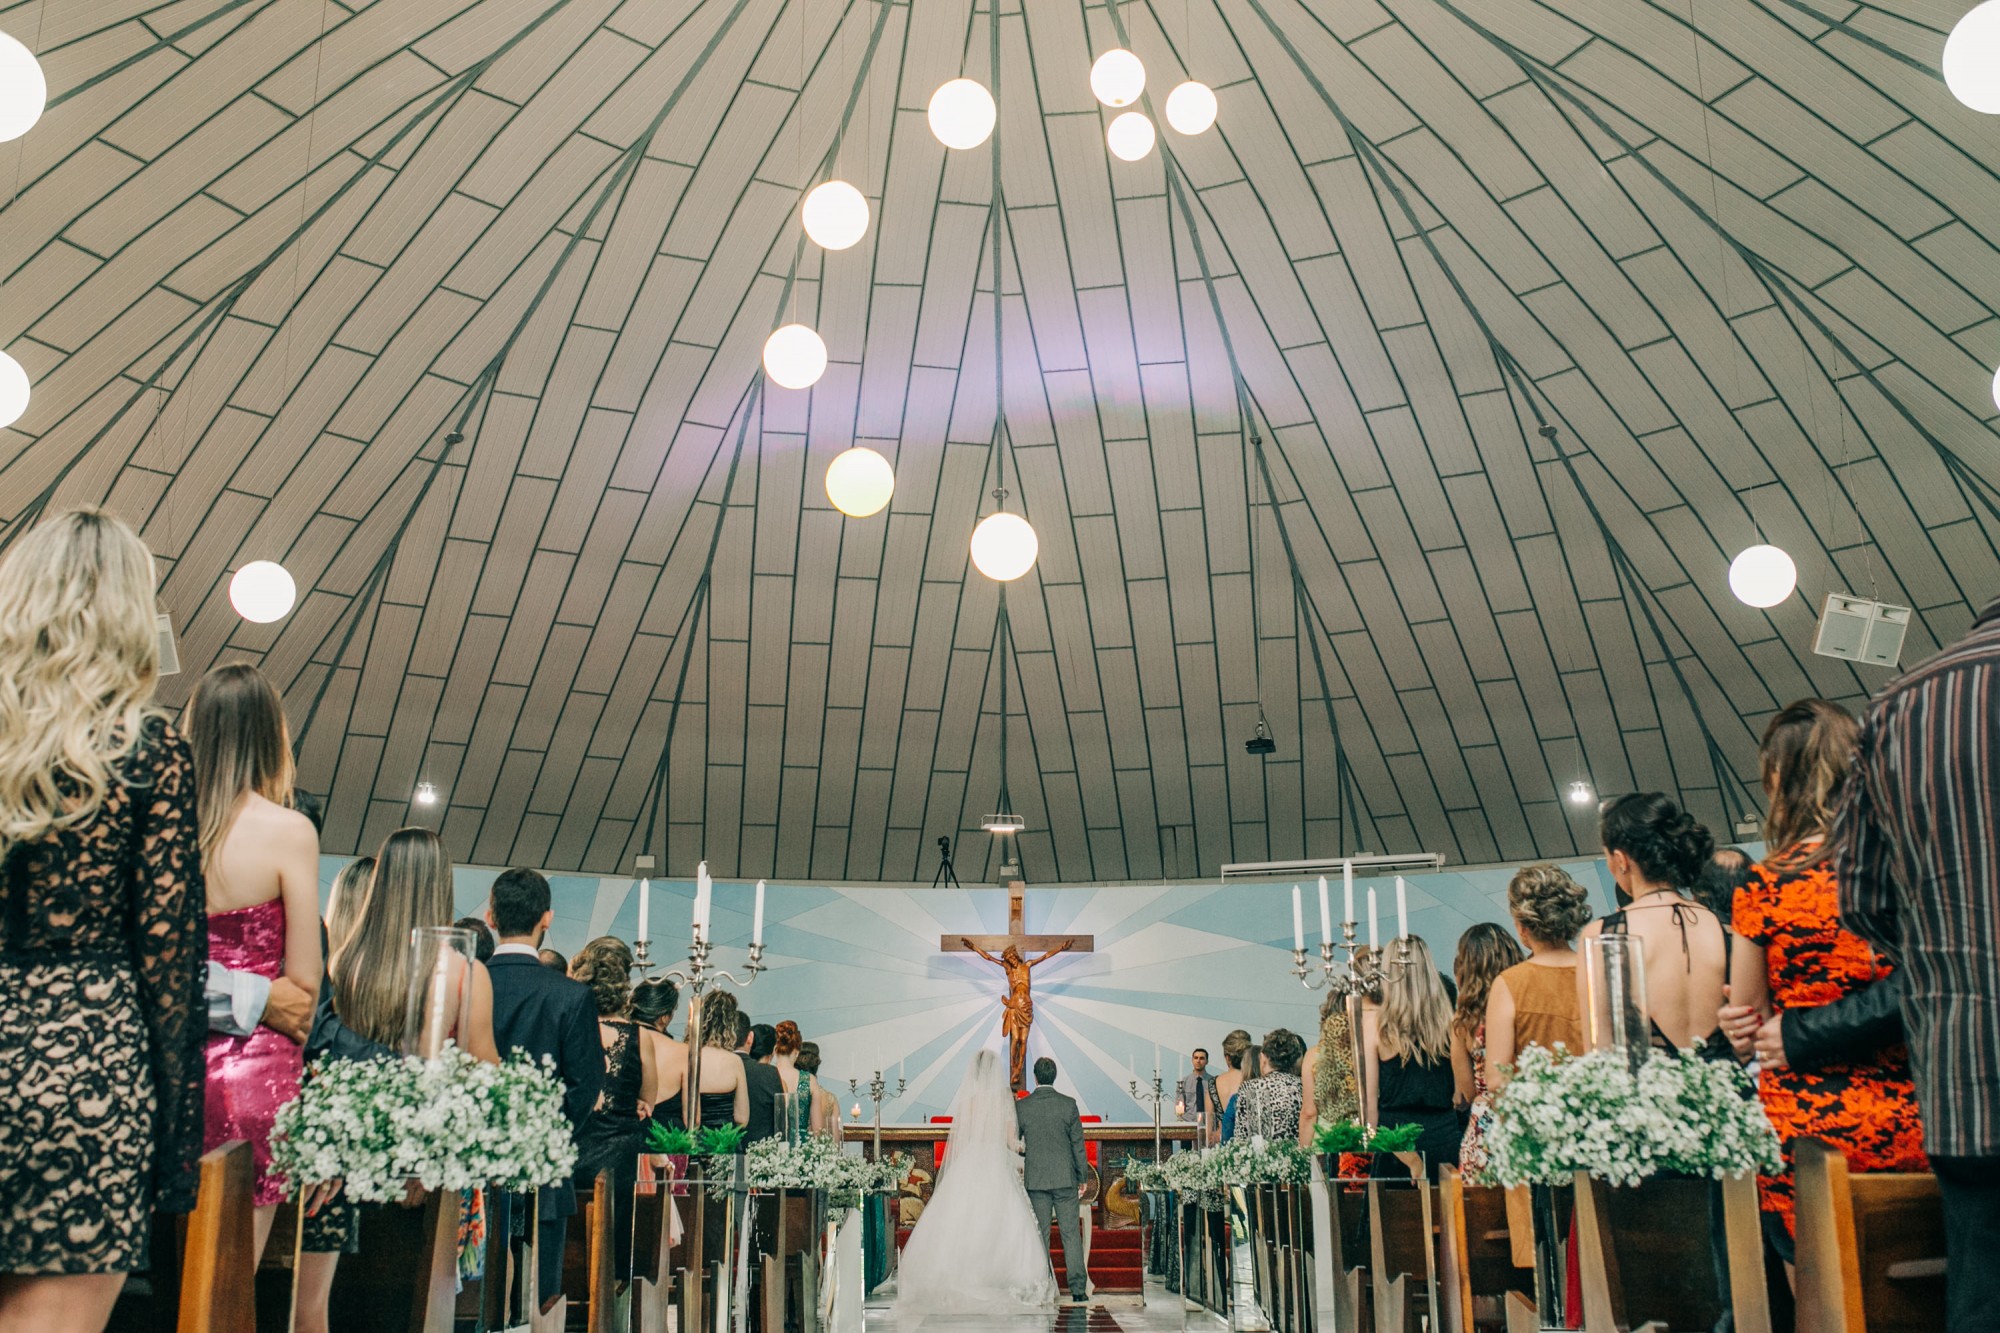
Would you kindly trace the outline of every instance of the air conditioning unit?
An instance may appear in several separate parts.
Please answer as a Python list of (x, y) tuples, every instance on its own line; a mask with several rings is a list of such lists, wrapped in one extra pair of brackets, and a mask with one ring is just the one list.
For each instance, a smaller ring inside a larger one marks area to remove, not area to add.
[(165, 613), (156, 614), (156, 629), (158, 641), (159, 674), (163, 676), (178, 674), (181, 670), (176, 641), (170, 615)]
[(1812, 648), (1816, 654), (1859, 663), (1892, 668), (1897, 665), (1910, 621), (1911, 609), (1843, 594), (1829, 594), (1826, 598)]
[(1254, 863), (1226, 863), (1220, 866), (1220, 879), (1305, 878), (1321, 874), (1336, 875), (1350, 862), (1358, 874), (1383, 873), (1394, 870), (1440, 870), (1447, 860), (1443, 854), (1420, 852), (1406, 854), (1358, 854), (1350, 858), (1330, 858)]

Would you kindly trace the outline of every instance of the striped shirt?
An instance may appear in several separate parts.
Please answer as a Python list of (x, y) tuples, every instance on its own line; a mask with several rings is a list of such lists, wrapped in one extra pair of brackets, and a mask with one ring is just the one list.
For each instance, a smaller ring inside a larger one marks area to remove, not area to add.
[(1903, 974), (1903, 1009), (1928, 1152), (1940, 1156), (2000, 1156), (2000, 600), (1979, 614), (1967, 636), (1889, 686), (1870, 706), (1834, 834), (1842, 923), (1895, 959)]

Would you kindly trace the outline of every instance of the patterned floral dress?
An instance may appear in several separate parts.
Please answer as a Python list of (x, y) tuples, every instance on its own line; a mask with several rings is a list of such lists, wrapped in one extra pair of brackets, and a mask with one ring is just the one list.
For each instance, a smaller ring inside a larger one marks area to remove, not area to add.
[[(1759, 1091), (1766, 1113), (1784, 1146), (1787, 1169), (1783, 1176), (1759, 1178), (1761, 1208), (1782, 1218), (1789, 1234), (1794, 1230), (1793, 1144), (1799, 1137), (1819, 1137), (1841, 1148), (1856, 1171), (1926, 1171), (1921, 1124), (1906, 1048), (1900, 1045), (1868, 1053), (1853, 1062), (1827, 1065), (1811, 1071), (1765, 1067), (1760, 1071)], [(1735, 933), (1763, 947), (1774, 1011), (1826, 1005), (1889, 975), (1892, 966), (1859, 937), (1839, 927), (1836, 883), (1828, 861), (1788, 868), (1757, 867), (1757, 879), (1738, 894), (1733, 912)]]
[(1473, 1071), (1473, 1092), (1467, 1125), (1461, 1142), (1459, 1163), (1462, 1176), (1468, 1183), (1485, 1183), (1489, 1163), (1484, 1141), (1487, 1128), (1492, 1118), (1486, 1068), (1486, 1026), (1483, 1020), (1476, 1025), (1469, 1042), (1469, 1053)]

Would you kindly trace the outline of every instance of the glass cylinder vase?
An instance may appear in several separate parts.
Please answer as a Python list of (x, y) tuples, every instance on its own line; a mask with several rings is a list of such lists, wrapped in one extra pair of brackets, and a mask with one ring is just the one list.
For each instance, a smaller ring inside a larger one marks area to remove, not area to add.
[(1588, 941), (1585, 963), (1585, 1021), (1587, 1025), (1587, 1045), (1591, 1051), (1610, 1050), (1622, 1052), (1635, 1073), (1650, 1052), (1650, 1022), (1645, 980), (1643, 941), (1622, 933), (1599, 936)]
[(472, 965), (476, 955), (475, 937), (470, 930), (456, 927), (418, 927), (411, 931), (411, 962), (406, 1002), (403, 1052), (429, 1059), (439, 1055), (446, 1041), (462, 1041), (470, 1010)]

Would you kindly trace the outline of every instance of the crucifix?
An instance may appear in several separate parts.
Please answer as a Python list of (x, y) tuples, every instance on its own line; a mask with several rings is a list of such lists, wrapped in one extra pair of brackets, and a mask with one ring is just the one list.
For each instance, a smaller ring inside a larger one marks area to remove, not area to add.
[[(1092, 936), (1045, 936), (1024, 934), (1024, 882), (1016, 881), (1008, 884), (1009, 902), (1008, 934), (1002, 935), (957, 935), (940, 938), (941, 952), (972, 952), (1003, 969), (1010, 990), (1003, 1003), (1002, 1030), (1010, 1044), (1010, 1078), (1015, 1091), (1026, 1090), (1026, 1054), (1033, 1017), (1031, 970), (1060, 953), (1088, 953), (1095, 943)], [(1026, 956), (1029, 951), (1040, 951), (1040, 956), (1031, 959)]]

